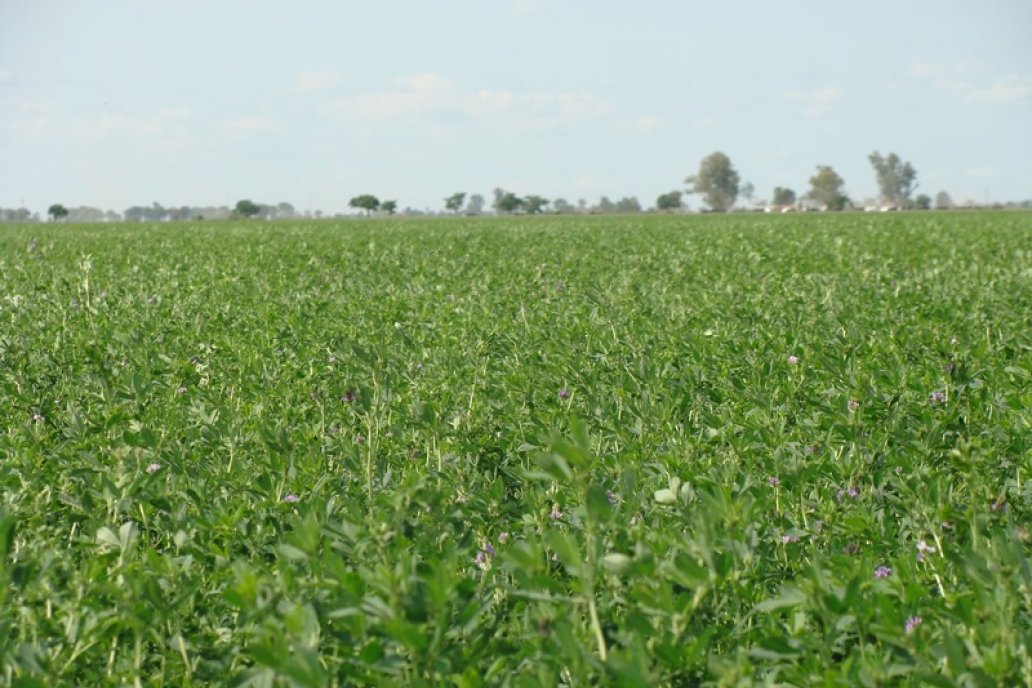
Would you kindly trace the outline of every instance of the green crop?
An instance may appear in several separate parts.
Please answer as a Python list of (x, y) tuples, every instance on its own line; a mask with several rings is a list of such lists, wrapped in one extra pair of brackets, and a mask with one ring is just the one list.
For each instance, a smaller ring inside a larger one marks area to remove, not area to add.
[(1021, 213), (663, 216), (7, 227), (0, 234), (0, 686), (481, 686), (1018, 685), (1032, 683), (1032, 215)]

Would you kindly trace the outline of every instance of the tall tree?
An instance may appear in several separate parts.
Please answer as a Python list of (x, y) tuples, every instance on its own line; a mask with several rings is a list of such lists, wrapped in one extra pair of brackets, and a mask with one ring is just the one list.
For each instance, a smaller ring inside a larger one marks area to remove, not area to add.
[(390, 216), (395, 215), (397, 208), (397, 201), (393, 200), (384, 200), (380, 205), (380, 209), (387, 213)]
[(772, 204), (775, 206), (790, 206), (795, 204), (797, 196), (793, 189), (778, 186), (774, 188)]
[(914, 203), (916, 208), (922, 210), (927, 210), (931, 209), (932, 201), (931, 197), (926, 194), (919, 194), (915, 199)]
[(844, 181), (834, 170), (831, 166), (818, 165), (816, 174), (809, 179), (811, 188), (806, 197), (829, 210), (842, 210), (850, 200), (843, 191)]
[(52, 219), (54, 221), (58, 221), (68, 216), (69, 212), (67, 208), (61, 204), (52, 204), (48, 209), (48, 214)]
[(656, 206), (657, 210), (666, 212), (678, 210), (683, 207), (682, 196), (682, 192), (675, 190), (661, 195), (657, 197)]
[(466, 192), (458, 192), (453, 194), (445, 199), (445, 205), (446, 209), (457, 214), (461, 211), (466, 196)]
[(254, 202), (248, 199), (244, 199), (237, 202), (233, 212), (236, 215), (247, 218), (251, 218), (259, 214), (261, 208)]
[(740, 178), (727, 155), (719, 151), (713, 153), (702, 160), (697, 174), (690, 176), (685, 180), (689, 187), (687, 192), (702, 195), (705, 203), (714, 211), (725, 212), (733, 206), (739, 193)]
[(641, 204), (635, 196), (628, 196), (630, 197), (625, 197), (616, 202), (615, 207), (616, 212), (624, 214), (635, 214), (641, 212)]
[(482, 213), (485, 202), (485, 200), (481, 194), (472, 194), (469, 199), (464, 212), (468, 215), (478, 215)]
[(549, 203), (549, 200), (537, 195), (529, 195), (522, 199), (522, 204), (525, 210), (529, 214), (539, 214), (543, 212)]
[(564, 198), (557, 198), (552, 203), (552, 207), (555, 213), (560, 214), (568, 214), (574, 212), (575, 207)]
[(369, 194), (363, 194), (358, 196), (354, 197), (349, 200), (349, 206), (353, 208), (364, 210), (368, 216), (379, 208), (380, 202), (376, 196)]
[(501, 196), (496, 199), (495, 206), (498, 211), (503, 212), (507, 214), (511, 214), (515, 212), (523, 206), (525, 200), (510, 192), (503, 192)]
[(917, 174), (910, 162), (904, 162), (894, 152), (884, 157), (876, 151), (869, 155), (869, 160), (874, 168), (881, 196), (882, 201), (898, 207), (907, 207), (910, 201), (910, 197), (917, 186), (916, 178)]

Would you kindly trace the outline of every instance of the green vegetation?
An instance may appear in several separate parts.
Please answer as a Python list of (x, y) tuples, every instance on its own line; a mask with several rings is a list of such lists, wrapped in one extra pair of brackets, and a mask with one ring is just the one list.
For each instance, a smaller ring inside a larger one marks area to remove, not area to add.
[(410, 221), (11, 226), (0, 231), (0, 411), (0, 684), (28, 686), (655, 685), (1018, 685), (1032, 683), (1032, 566), (1029, 535), (1032, 383), (1032, 215), (1021, 213), (895, 213), (466, 219)]

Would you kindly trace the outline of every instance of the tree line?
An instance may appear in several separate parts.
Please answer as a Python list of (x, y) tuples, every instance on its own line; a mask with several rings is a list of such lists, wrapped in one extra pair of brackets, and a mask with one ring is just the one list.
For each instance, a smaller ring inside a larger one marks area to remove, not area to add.
[[(829, 165), (817, 165), (807, 190), (799, 195), (790, 187), (775, 186), (769, 201), (754, 201), (755, 189), (751, 183), (744, 181), (725, 152), (717, 151), (702, 159), (696, 172), (684, 179), (685, 187), (660, 194), (648, 211), (679, 212), (687, 209), (686, 196), (699, 195), (709, 212), (729, 212), (742, 198), (753, 208), (770, 211), (815, 210), (837, 211), (861, 207), (847, 195), (843, 178)], [(249, 218), (276, 220), (323, 217), (322, 211), (299, 213), (288, 201), (270, 205), (242, 199), (233, 206), (189, 206), (165, 207), (155, 201), (149, 206), (132, 206), (122, 213), (85, 206), (70, 209), (59, 203), (49, 206), (47, 215), (51, 221), (91, 222), (136, 221), (171, 221)], [(914, 195), (918, 186), (916, 168), (893, 152), (884, 156), (875, 150), (869, 156), (879, 191), (877, 205), (866, 204), (865, 209), (931, 209), (949, 209), (955, 205), (947, 192), (941, 190), (933, 199), (926, 194)], [(627, 196), (614, 201), (604, 195), (592, 206), (583, 198), (573, 204), (564, 198), (548, 199), (535, 193), (523, 196), (502, 188), (494, 188), (491, 209), (497, 214), (633, 214), (645, 211), (636, 196)], [(485, 213), (486, 199), (478, 193), (456, 192), (444, 199), (444, 212), (474, 216)], [(380, 200), (375, 194), (365, 193), (350, 198), (348, 206), (366, 215), (383, 214), (391, 216), (399, 212), (397, 200)], [(38, 222), (41, 217), (25, 208), (0, 208), (0, 222)], [(404, 208), (403, 215), (426, 215), (434, 212)], [(1005, 207), (1032, 207), (1031, 200)]]

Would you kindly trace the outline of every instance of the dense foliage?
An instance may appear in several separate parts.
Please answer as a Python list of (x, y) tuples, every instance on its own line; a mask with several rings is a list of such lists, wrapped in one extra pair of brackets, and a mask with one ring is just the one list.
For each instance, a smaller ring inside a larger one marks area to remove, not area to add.
[(1028, 524), (1032, 486), (1032, 215), (937, 214), (475, 219), (300, 223), (234, 223), (7, 227), (0, 234), (0, 463), (0, 685), (512, 685), (1018, 685), (1032, 681), (1032, 572)]

